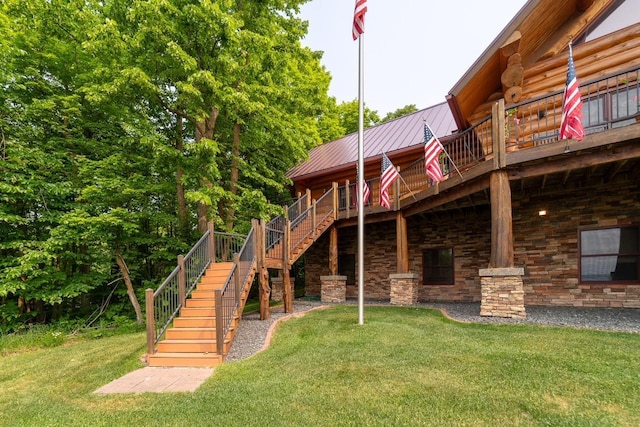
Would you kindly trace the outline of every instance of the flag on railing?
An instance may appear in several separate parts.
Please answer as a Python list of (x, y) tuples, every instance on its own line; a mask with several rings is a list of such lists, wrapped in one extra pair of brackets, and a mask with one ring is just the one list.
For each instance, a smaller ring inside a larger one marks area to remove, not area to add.
[(366, 180), (363, 180), (363, 206), (368, 204), (367, 203), (369, 202), (370, 194), (370, 190)]
[(425, 153), (425, 167), (427, 175), (435, 182), (439, 182), (443, 180), (443, 176), (439, 160), (440, 155), (444, 149), (442, 145), (430, 128), (426, 122), (424, 124), (424, 135), (425, 145), (424, 149)]
[(390, 209), (389, 192), (389, 188), (398, 177), (399, 175), (395, 167), (384, 152), (382, 155), (381, 169), (380, 188), (380, 205)]
[(352, 34), (353, 40), (357, 40), (360, 35), (364, 33), (364, 22), (365, 14), (367, 10), (366, 0), (356, 0), (354, 13)]
[(584, 129), (582, 123), (582, 103), (580, 91), (572, 55), (572, 47), (570, 42), (569, 47), (569, 53), (567, 77), (563, 100), (561, 125), (560, 128), (559, 139), (571, 139), (582, 140), (584, 136)]

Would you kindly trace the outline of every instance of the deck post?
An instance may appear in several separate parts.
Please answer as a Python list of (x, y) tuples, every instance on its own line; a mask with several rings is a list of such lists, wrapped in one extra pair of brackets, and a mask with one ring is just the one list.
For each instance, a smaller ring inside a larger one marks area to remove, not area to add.
[(317, 234), (316, 214), (316, 200), (313, 200), (312, 207), (312, 227), (313, 225), (312, 236), (314, 241), (316, 240)]
[(512, 219), (511, 193), (510, 189), (508, 173), (505, 169), (492, 172), (490, 179), (491, 226), (491, 249), (490, 268), (509, 268), (514, 266), (514, 253), (513, 242)]
[(311, 190), (307, 188), (306, 193), (306, 198), (307, 204), (306, 209), (309, 209), (311, 206)]
[(350, 218), (350, 204), (351, 206), (350, 199), (350, 184), (349, 180), (345, 180), (345, 203), (346, 219)]
[(335, 225), (330, 228), (329, 259), (329, 275), (334, 276), (338, 275), (338, 230)]
[(261, 220), (258, 228), (260, 233), (258, 244), (259, 248), (258, 253), (259, 254), (258, 261), (258, 276), (260, 308), (260, 320), (268, 320), (270, 316), (270, 306), (269, 308), (270, 294), (269, 279), (268, 270), (265, 265), (266, 249), (266, 223)]
[(216, 258), (215, 241), (214, 222), (213, 221), (209, 221), (207, 225), (209, 234), (208, 237), (208, 252), (209, 262), (211, 263), (215, 263)]
[[(394, 182), (394, 200), (395, 198), (394, 208), (397, 212), (401, 209), (400, 200), (400, 179), (396, 179)], [(397, 165), (396, 169), (399, 175), (400, 171), (400, 167), (398, 166)]]
[(145, 290), (145, 303), (146, 325), (147, 351), (147, 355), (153, 354), (155, 349), (155, 333), (154, 329), (155, 325), (154, 308), (154, 290), (149, 288)]
[(186, 276), (184, 256), (182, 255), (178, 255), (177, 261), (180, 268), (178, 275), (178, 294), (180, 305), (184, 306), (186, 298)]
[(293, 311), (290, 284), (290, 275), (289, 271), (290, 267), (291, 235), (291, 223), (288, 217), (285, 221), (285, 232), (283, 246), (283, 291), (284, 309), (285, 313), (289, 313)]
[(397, 248), (397, 273), (409, 273), (409, 261), (407, 237), (407, 225), (406, 220), (401, 211), (397, 211), (396, 216), (396, 226)]
[(217, 289), (214, 293), (216, 313), (216, 324), (215, 328), (216, 332), (216, 349), (218, 355), (224, 356), (224, 312), (222, 294), (222, 289)]
[(241, 299), (242, 287), (242, 281), (240, 275), (240, 258), (238, 253), (234, 253), (234, 260), (235, 268), (236, 270), (234, 276), (234, 280), (236, 300), (236, 306), (239, 307)]
[(495, 170), (506, 167), (506, 149), (505, 126), (505, 108), (504, 99), (501, 99), (492, 106), (492, 131), (493, 149), (494, 155), (493, 160), (494, 164), (493, 167)]
[(332, 184), (333, 198), (333, 218), (335, 222), (338, 218), (339, 207), (338, 200), (338, 186), (337, 182), (333, 182)]

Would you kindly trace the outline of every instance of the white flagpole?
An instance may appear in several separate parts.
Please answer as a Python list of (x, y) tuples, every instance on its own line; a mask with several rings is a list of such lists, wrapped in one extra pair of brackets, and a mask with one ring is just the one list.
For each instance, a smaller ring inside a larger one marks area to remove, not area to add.
[(358, 246), (358, 305), (359, 319), (358, 324), (364, 324), (364, 286), (363, 282), (364, 268), (364, 255), (363, 251), (364, 239), (364, 202), (363, 195), (364, 173), (363, 147), (364, 145), (364, 68), (363, 64), (364, 44), (363, 39), (365, 35), (361, 33), (358, 38), (359, 42), (359, 66), (358, 89), (359, 111), (358, 150)]

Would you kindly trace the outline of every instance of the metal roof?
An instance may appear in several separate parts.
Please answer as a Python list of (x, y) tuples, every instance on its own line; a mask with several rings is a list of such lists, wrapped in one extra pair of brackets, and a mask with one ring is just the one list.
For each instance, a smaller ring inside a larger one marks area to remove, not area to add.
[[(438, 138), (442, 138), (453, 133), (457, 128), (452, 114), (447, 104), (442, 103), (393, 120), (365, 129), (363, 143), (365, 164), (367, 159), (379, 156), (384, 152), (388, 154), (393, 152), (424, 143), (424, 133), (423, 122), (427, 123)], [(351, 168), (358, 160), (358, 133), (355, 132), (344, 137), (321, 145), (314, 148), (310, 151), (308, 160), (293, 168), (287, 173), (287, 177), (295, 180), (310, 175), (315, 175), (328, 170), (334, 170), (342, 166)]]

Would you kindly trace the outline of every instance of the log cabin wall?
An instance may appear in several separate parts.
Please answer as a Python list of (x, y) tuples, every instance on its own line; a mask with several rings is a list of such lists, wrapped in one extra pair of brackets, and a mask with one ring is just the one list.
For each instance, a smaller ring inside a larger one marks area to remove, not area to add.
[[(517, 103), (538, 98), (564, 89), (566, 79), (568, 55), (568, 39), (563, 49), (551, 56), (546, 52), (535, 62), (525, 65), (521, 53), (515, 52), (506, 57), (507, 67), (501, 75), (502, 90), (497, 91), (488, 97), (485, 102), (479, 105), (467, 119), (471, 124), (475, 124), (491, 114), (492, 105), (500, 98), (504, 98), (506, 110)], [(640, 64), (640, 23), (634, 25), (589, 42), (573, 45), (573, 55), (578, 81), (582, 83), (624, 70)]]

